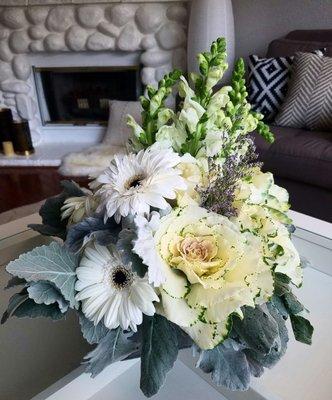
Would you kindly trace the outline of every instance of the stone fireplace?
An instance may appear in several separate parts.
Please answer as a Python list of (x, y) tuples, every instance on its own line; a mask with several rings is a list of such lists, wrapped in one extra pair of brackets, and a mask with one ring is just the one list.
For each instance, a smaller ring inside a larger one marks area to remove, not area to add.
[[(99, 69), (134, 68), (139, 70), (139, 78), (142, 91), (147, 84), (154, 85), (168, 72), (175, 68), (187, 71), (187, 51), (190, 69), (195, 66), (195, 56), (197, 52), (206, 50), (212, 41), (219, 36), (227, 37), (229, 62), (232, 66), (234, 51), (234, 30), (231, 0), (0, 0), (0, 107), (11, 107), (15, 119), (28, 119), (36, 154), (27, 159), (21, 156), (9, 158), (0, 155), (0, 165), (36, 165), (59, 166), (64, 154), (91, 146), (101, 141), (106, 128), (95, 121), (82, 124), (54, 121), (47, 117), (48, 111), (40, 71), (69, 69), (76, 70), (81, 69), (95, 71)], [(87, 96), (76, 96), (78, 101), (83, 108), (90, 101)], [(98, 101), (107, 100), (100, 94)], [(48, 96), (53, 96), (49, 89)], [(127, 80), (121, 79), (125, 85)]]
[(29, 120), (34, 146), (39, 146), (49, 143), (79, 142), (88, 144), (97, 142), (103, 134), (105, 128), (98, 125), (78, 126), (47, 123), (42, 116), (37, 94), (36, 74), (31, 72), (52, 68), (79, 68), (134, 67), (141, 66), (140, 80), (143, 85), (154, 84), (166, 73), (175, 68), (186, 69), (186, 47), (187, 13), (186, 1), (159, 0), (155, 1), (142, 1), (128, 0), (124, 1), (68, 0), (24, 0), (10, 1), (3, 0), (0, 9), (0, 106), (11, 108), (15, 118), (25, 119)]

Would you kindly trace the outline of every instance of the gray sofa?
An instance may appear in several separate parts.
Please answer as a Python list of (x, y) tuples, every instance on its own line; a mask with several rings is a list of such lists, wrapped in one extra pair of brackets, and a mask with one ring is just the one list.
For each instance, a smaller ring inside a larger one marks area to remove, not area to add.
[[(275, 176), (276, 182), (286, 188), (290, 194), (290, 201), (294, 210), (328, 221), (332, 223), (332, 132), (319, 132), (272, 125), (269, 127), (275, 136), (275, 141), (272, 145), (264, 141), (259, 135), (255, 134), (255, 141), (260, 159), (264, 164), (264, 169), (272, 172)], [(326, 55), (332, 57), (332, 30), (309, 30), (307, 31), (292, 31), (285, 38), (277, 39), (271, 42), (268, 49), (267, 57), (292, 56), (298, 51), (310, 51), (321, 48), (328, 49)]]

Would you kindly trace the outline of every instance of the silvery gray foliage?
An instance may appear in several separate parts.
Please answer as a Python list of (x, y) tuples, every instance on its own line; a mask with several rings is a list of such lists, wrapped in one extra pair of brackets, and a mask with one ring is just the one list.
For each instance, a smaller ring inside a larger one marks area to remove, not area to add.
[(140, 387), (145, 396), (150, 397), (157, 393), (160, 388), (164, 383), (166, 378), (166, 374), (171, 370), (177, 358), (178, 352), (178, 339), (177, 332), (173, 325), (165, 318), (155, 313), (155, 315), (151, 317), (144, 315), (142, 327), (141, 342), (141, 372)]
[(274, 345), (275, 346), (279, 340), (279, 333), (278, 324), (269, 311), (266, 305), (253, 307), (243, 307), (244, 319), (234, 318), (233, 323), (233, 329), (239, 337), (241, 341), (245, 343), (246, 347), (263, 354), (268, 354)]
[(35, 303), (32, 299), (28, 299), (15, 309), (12, 315), (21, 318), (25, 317), (34, 318), (41, 318), (39, 317), (50, 318), (56, 320), (62, 319), (65, 315), (64, 312), (63, 314), (56, 303), (49, 305)]
[(117, 236), (120, 230), (120, 226), (115, 222), (113, 218), (109, 218), (105, 223), (104, 218), (102, 214), (95, 214), (94, 216), (88, 217), (76, 224), (72, 226), (68, 229), (66, 240), (65, 242), (67, 247), (73, 252), (77, 252), (87, 243), (91, 240), (95, 240), (98, 245), (106, 246), (112, 243), (115, 244), (117, 239)]
[(72, 181), (67, 181), (65, 180), (61, 182), (61, 186), (63, 187), (63, 191), (60, 195), (47, 199), (41, 208), (39, 213), (42, 218), (42, 224), (32, 224), (28, 225), (31, 229), (35, 230), (43, 235), (60, 237), (61, 239), (65, 240), (66, 236), (67, 219), (62, 219), (61, 207), (63, 206), (65, 200), (70, 197), (79, 197), (84, 196), (84, 193), (76, 183)]
[(9, 302), (6, 310), (3, 314), (1, 321), (1, 324), (3, 324), (7, 321), (10, 316), (12, 316), (17, 307), (18, 307), (28, 299), (28, 295), (25, 287), (20, 293), (15, 293), (9, 300)]
[(116, 245), (121, 254), (121, 256), (125, 264), (131, 264), (133, 270), (141, 277), (145, 275), (147, 271), (147, 266), (143, 263), (141, 258), (137, 254), (133, 252), (133, 242), (136, 238), (136, 232), (133, 226), (127, 224), (125, 228), (119, 233), (119, 238)]
[(95, 326), (93, 322), (86, 318), (82, 312), (79, 312), (78, 317), (79, 315), (79, 321), (81, 328), (82, 334), (89, 344), (97, 344), (106, 336), (109, 331), (105, 326), (103, 322), (104, 321), (101, 321)]
[[(257, 377), (262, 375), (265, 367), (270, 368), (276, 364), (286, 351), (288, 339), (288, 334), (284, 319), (272, 302), (257, 307), (255, 309), (247, 307), (243, 309), (245, 316), (244, 320), (234, 318), (232, 331), (230, 337), (214, 349), (202, 351), (197, 349), (200, 355), (197, 366), (207, 373), (211, 373), (212, 380), (218, 385), (222, 385), (231, 390), (244, 390), (248, 389), (250, 382), (250, 375)], [(268, 331), (275, 332), (270, 335)]]
[(50, 245), (38, 247), (27, 253), (23, 254), (17, 259), (9, 263), (6, 268), (9, 273), (20, 278), (24, 279), (28, 282), (47, 281), (53, 283), (63, 296), (69, 302), (70, 307), (77, 308), (78, 304), (75, 297), (76, 268), (78, 264), (78, 256), (70, 252), (63, 246), (56, 242), (52, 242)]
[[(287, 344), (289, 340), (287, 328), (285, 324), (285, 321), (276, 308), (273, 304), (267, 302), (267, 306), (268, 311), (277, 324), (278, 328), (278, 338), (270, 350), (267, 354), (260, 352), (255, 349), (246, 349), (245, 353), (248, 359), (254, 362), (263, 367), (272, 368), (280, 359), (285, 353), (287, 348)], [(256, 334), (259, 335), (259, 330)]]
[(249, 388), (250, 380), (250, 368), (246, 356), (240, 347), (242, 347), (229, 342), (232, 339), (228, 339), (213, 349), (201, 351), (196, 366), (202, 369), (206, 373), (211, 373), (212, 382), (219, 386), (224, 386), (231, 390), (246, 390)]
[(105, 368), (109, 365), (113, 363), (124, 359), (137, 350), (137, 345), (134, 341), (129, 341), (128, 338), (132, 333), (126, 333), (119, 327), (109, 331), (100, 341), (96, 348), (85, 356), (86, 363), (88, 364), (86, 371), (87, 373), (91, 373), (92, 377), (96, 376)]
[(35, 282), (31, 283), (27, 290), (30, 299), (34, 300), (35, 303), (40, 304), (50, 305), (56, 303), (62, 313), (67, 313), (69, 306), (69, 304), (64, 298), (60, 292), (55, 286), (55, 285), (49, 282), (43, 281)]
[(4, 288), (5, 290), (8, 289), (18, 286), (25, 285), (26, 283), (25, 279), (19, 278), (15, 276), (11, 277), (13, 278), (10, 278), (5, 288)]

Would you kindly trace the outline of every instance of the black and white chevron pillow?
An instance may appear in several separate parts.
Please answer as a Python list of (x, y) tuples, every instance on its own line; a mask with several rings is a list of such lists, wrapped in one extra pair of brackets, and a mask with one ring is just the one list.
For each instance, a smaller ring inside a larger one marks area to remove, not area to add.
[(321, 57), (316, 54), (306, 53), (296, 53), (294, 60), (292, 78), (289, 84), (289, 90), (286, 98), (275, 121), (278, 125), (296, 128), (306, 128), (310, 130), (327, 131), (332, 131), (332, 57)]
[(256, 55), (251, 55), (249, 58), (249, 86), (248, 84), (249, 102), (251, 103), (253, 111), (255, 111), (263, 114), (265, 122), (272, 122), (285, 98), (288, 86), (288, 84), (293, 57), (260, 58)]

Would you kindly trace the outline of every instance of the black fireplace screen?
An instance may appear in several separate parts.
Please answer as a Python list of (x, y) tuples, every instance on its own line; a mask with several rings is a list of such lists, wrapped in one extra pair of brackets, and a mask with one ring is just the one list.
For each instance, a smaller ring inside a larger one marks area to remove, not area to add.
[(63, 68), (35, 68), (35, 79), (38, 98), (43, 124), (54, 123), (59, 123), (79, 125), (90, 123), (106, 124), (109, 114), (109, 100), (113, 99), (127, 101), (136, 101), (143, 91), (139, 74), (140, 74), (139, 67), (134, 66), (132, 67), (122, 67), (102, 68), (98, 67)]

